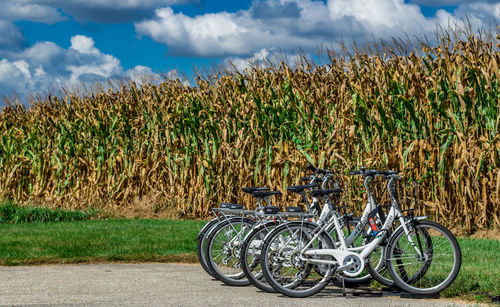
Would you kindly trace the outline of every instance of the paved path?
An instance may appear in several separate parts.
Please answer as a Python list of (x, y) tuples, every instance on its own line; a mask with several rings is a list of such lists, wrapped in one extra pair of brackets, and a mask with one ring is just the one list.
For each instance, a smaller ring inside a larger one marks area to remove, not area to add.
[(21, 305), (102, 306), (245, 306), (442, 306), (458, 306), (464, 303), (439, 300), (410, 300), (392, 296), (376, 297), (354, 297), (349, 289), (347, 297), (343, 297), (339, 288), (329, 287), (316, 296), (304, 299), (294, 299), (275, 294), (264, 293), (253, 287), (233, 287), (225, 286), (209, 277), (199, 265), (173, 264), (92, 264), (88, 265), (58, 265), (36, 266), (0, 267), (1, 284), (0, 289), (0, 305)]

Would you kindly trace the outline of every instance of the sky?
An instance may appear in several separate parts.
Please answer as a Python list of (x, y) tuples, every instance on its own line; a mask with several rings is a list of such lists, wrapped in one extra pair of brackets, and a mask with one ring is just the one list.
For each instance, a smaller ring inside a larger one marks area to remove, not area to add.
[(167, 79), (193, 75), (193, 68), (231, 61), (241, 70), (250, 62), (267, 58), (276, 52), (293, 53), (299, 49), (309, 54), (314, 54), (319, 46), (334, 46), (339, 39), (363, 41), (367, 38), (386, 39), (406, 35), (415, 36), (432, 35), (438, 26), (448, 27), (467, 18), (475, 28), (496, 26), (500, 21), (500, 1), (443, 0), (197, 0), (0, 0), (0, 97), (24, 97), (49, 94), (62, 87), (69, 88), (73, 85), (91, 84), (112, 79), (125, 79), (140, 82), (144, 80), (143, 76), (162, 76)]

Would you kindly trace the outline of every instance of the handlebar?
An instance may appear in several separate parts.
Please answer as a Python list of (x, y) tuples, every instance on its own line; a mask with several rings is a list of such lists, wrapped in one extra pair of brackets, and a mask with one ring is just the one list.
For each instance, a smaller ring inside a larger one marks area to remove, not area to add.
[(325, 169), (320, 169), (315, 167), (311, 164), (309, 164), (308, 163), (307, 168), (317, 174), (325, 175), (329, 174), (333, 174), (333, 172), (329, 170)]
[(350, 175), (362, 175), (366, 177), (384, 176), (384, 179), (390, 178), (387, 176), (391, 176), (396, 175), (397, 177), (398, 171), (390, 170), (367, 170), (367, 169), (363, 167), (359, 170), (350, 172)]

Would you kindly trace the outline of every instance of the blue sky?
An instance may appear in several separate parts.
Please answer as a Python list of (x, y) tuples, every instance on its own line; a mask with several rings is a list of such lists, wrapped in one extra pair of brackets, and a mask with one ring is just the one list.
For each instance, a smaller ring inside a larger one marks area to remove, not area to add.
[(12, 97), (14, 92), (24, 98), (35, 93), (43, 95), (60, 87), (71, 88), (71, 84), (91, 83), (110, 79), (125, 78), (140, 81), (142, 75), (164, 74), (167, 78), (174, 78), (185, 72), (190, 77), (193, 68), (231, 60), (239, 68), (244, 68), (248, 62), (261, 60), (280, 50), (291, 54), (299, 48), (312, 55), (320, 45), (334, 45), (340, 38), (362, 40), (368, 37), (385, 38), (407, 34), (420, 36), (434, 33), (437, 24), (446, 27), (467, 17), (475, 27), (486, 27), (500, 20), (500, 1), (414, 0), (250, 0), (62, 0), (0, 0), (0, 96)]

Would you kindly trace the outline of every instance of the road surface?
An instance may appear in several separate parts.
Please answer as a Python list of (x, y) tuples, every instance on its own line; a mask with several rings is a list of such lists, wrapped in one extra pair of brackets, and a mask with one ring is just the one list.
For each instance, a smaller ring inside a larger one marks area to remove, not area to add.
[(353, 290), (347, 289), (347, 296), (343, 297), (340, 288), (330, 286), (314, 297), (302, 299), (295, 299), (259, 291), (253, 287), (234, 287), (226, 286), (208, 276), (199, 265), (151, 263), (153, 264), (94, 264), (0, 267), (1, 284), (0, 293), (0, 305), (63, 306), (259, 306), (429, 306), (461, 306), (465, 303), (442, 300), (402, 299), (397, 296), (367, 297), (352, 296)]

